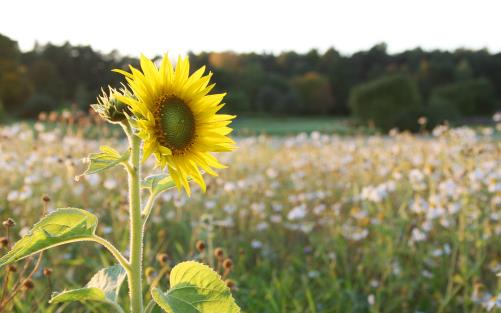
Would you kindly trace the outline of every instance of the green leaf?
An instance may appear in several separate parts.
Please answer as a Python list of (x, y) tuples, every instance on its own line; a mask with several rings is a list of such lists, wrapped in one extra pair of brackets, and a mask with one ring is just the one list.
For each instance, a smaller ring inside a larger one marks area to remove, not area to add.
[(142, 188), (145, 189), (150, 189), (152, 193), (157, 194), (161, 192), (172, 188), (176, 186), (174, 181), (170, 175), (164, 174), (157, 174), (146, 177), (143, 181), (142, 184)]
[(16, 243), (9, 252), (0, 258), (0, 267), (17, 261), (36, 253), (56, 246), (71, 242), (88, 240), (94, 236), (98, 221), (96, 216), (84, 210), (73, 208), (61, 208), (43, 218), (34, 226), (30, 232)]
[(119, 265), (113, 265), (115, 266), (108, 267), (101, 270), (94, 275), (84, 288), (69, 290), (58, 293), (54, 293), (49, 303), (56, 303), (72, 301), (97, 301), (111, 304), (115, 304), (121, 286), (126, 276), (125, 270)]
[(127, 160), (130, 154), (130, 150), (123, 154), (123, 155), (114, 149), (108, 146), (100, 146), (101, 153), (94, 153), (89, 155), (89, 163), (88, 167), (84, 173), (80, 176), (84, 175), (88, 175), (100, 172), (115, 166)]
[(165, 293), (156, 288), (151, 291), (153, 300), (166, 312), (171, 313), (239, 313), (240, 309), (236, 304), (231, 294), (230, 290), (222, 280), (219, 274), (206, 265), (192, 261), (187, 261), (179, 264), (174, 267), (170, 275), (170, 290)]

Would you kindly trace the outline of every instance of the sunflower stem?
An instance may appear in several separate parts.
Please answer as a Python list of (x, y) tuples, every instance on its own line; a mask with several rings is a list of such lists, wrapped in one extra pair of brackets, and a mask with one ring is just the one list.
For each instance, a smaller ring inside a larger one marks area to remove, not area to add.
[(130, 161), (130, 167), (127, 168), (128, 173), (129, 195), (130, 223), (130, 271), (128, 274), (129, 292), (131, 309), (131, 313), (143, 313), (142, 277), (143, 232), (141, 210), (140, 182), (141, 172), (140, 156), (141, 142), (139, 137), (135, 135), (127, 124), (124, 128), (128, 138), (131, 150)]

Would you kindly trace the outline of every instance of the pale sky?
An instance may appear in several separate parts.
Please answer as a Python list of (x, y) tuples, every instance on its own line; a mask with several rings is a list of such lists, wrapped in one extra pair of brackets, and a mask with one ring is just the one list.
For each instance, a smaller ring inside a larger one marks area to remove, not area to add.
[(501, 0), (422, 0), (418, 1), (394, 0), (295, 1), (259, 0), (250, 1), (228, 0), (182, 1), (80, 0), (76, 1), (34, 0), (3, 0), (0, 6), (0, 33), (18, 41), (22, 50), (30, 50), (36, 40), (42, 43), (50, 42), (58, 44), (68, 40), (73, 44), (87, 44), (105, 53), (115, 49), (124, 54), (135, 56), (142, 52), (151, 57), (166, 52), (173, 54), (204, 51), (270, 52), (277, 53), (287, 50), (303, 52), (315, 47), (322, 51), (332, 46), (346, 54), (369, 48), (377, 43), (386, 42), (390, 52), (398, 52), (420, 46), (426, 49), (487, 48), (492, 52), (501, 52)]

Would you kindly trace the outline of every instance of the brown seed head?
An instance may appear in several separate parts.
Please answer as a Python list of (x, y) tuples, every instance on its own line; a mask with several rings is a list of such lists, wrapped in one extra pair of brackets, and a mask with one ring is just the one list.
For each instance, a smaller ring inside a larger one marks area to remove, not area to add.
[(15, 226), (16, 223), (15, 222), (12, 218), (8, 218), (8, 219), (2, 222), (3, 226), (9, 228)]
[(17, 272), (17, 268), (16, 266), (11, 264), (12, 265), (8, 265), (7, 269), (9, 272), (13, 272), (13, 273)]
[(50, 197), (48, 195), (44, 195), (42, 198), (43, 201), (47, 203), (50, 202)]
[(228, 288), (233, 289), (235, 286), (235, 284), (233, 280), (228, 279), (224, 281), (226, 282), (225, 283)]
[(214, 250), (214, 255), (218, 258), (222, 258), (224, 255), (224, 250), (221, 248), (219, 247)]
[(30, 279), (28, 279), (23, 282), (23, 288), (26, 290), (30, 290), (34, 288), (34, 282)]
[(3, 236), (4, 237), (0, 237), (0, 247), (4, 248), (7, 247), (8, 247), (9, 243), (9, 239), (7, 237)]
[(44, 268), (43, 271), (43, 275), (47, 277), (50, 277), (52, 273), (52, 269), (50, 268)]
[(231, 270), (233, 266), (233, 263), (231, 259), (230, 258), (226, 258), (223, 262), (223, 265), (224, 269), (229, 270)]
[(160, 253), (158, 254), (157, 254), (156, 258), (158, 262), (162, 265), (165, 265), (168, 261), (168, 255), (165, 253)]
[(202, 241), (200, 240), (196, 242), (196, 248), (199, 252), (203, 252), (205, 249), (205, 243)]

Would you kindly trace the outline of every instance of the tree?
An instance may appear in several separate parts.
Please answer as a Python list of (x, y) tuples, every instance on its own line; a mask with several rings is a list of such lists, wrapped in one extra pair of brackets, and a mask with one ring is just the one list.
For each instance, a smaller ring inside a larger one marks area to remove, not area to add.
[(17, 43), (5, 36), (0, 35), (0, 100), (4, 105), (8, 113), (15, 112), (17, 108), (25, 102), (31, 96), (31, 85), (26, 73), (25, 67), (20, 63), (21, 55)]
[(463, 116), (469, 116), (490, 115), (495, 111), (496, 107), (494, 89), (491, 83), (486, 78), (480, 78), (478, 79), (472, 79), (445, 85), (434, 89), (431, 98), (430, 103), (435, 106), (440, 105), (445, 105), (451, 108), (453, 108)]
[[(421, 101), (418, 89), (416, 83), (407, 75), (400, 74), (383, 77), (357, 86), (352, 90), (349, 101), (353, 116), (365, 123), (372, 123), (376, 126), (386, 131), (394, 127), (402, 121), (407, 121), (406, 112), (413, 112), (421, 108)], [(400, 125), (404, 128), (410, 128), (417, 122), (417, 118), (406, 125)]]
[(309, 72), (301, 76), (297, 77), (293, 80), (292, 85), (298, 92), (302, 104), (297, 113), (310, 114), (326, 114), (332, 111), (334, 106), (334, 99), (332, 95), (332, 92), (329, 81), (326, 77), (316, 72)]

